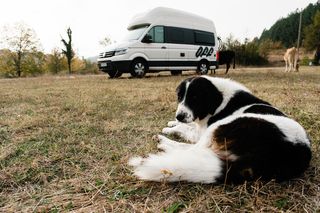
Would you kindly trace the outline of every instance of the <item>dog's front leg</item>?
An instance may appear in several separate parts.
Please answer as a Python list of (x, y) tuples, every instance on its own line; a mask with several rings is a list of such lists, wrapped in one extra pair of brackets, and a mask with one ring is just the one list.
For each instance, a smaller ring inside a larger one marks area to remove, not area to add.
[(172, 121), (169, 121), (167, 124), (168, 127), (172, 127), (176, 126), (180, 124), (184, 124), (189, 126), (192, 127), (196, 127), (196, 124), (194, 122), (188, 123), (183, 123), (176, 120)]
[(191, 141), (189, 142), (196, 143), (200, 138), (200, 133), (199, 129), (196, 125), (190, 124), (180, 123), (175, 126), (171, 127), (167, 127), (162, 130), (162, 133), (170, 135), (173, 134), (177, 135), (181, 137), (186, 140)]
[(176, 120), (172, 121), (169, 121), (167, 124), (168, 127), (173, 127), (178, 125), (182, 122), (180, 122)]
[(187, 149), (191, 147), (193, 145), (191, 144), (183, 143), (172, 140), (162, 135), (157, 135), (153, 137), (153, 138), (158, 141), (158, 145), (157, 147), (162, 150), (168, 152), (177, 149)]

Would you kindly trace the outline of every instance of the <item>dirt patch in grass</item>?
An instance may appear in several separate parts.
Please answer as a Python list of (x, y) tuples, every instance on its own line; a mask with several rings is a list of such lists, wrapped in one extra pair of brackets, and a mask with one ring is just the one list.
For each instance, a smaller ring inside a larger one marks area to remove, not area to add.
[(112, 80), (103, 75), (95, 76), (55, 77), (43, 77), (26, 79), (0, 80), (0, 212), (57, 212), (64, 211), (95, 212), (221, 212), (277, 212), (281, 211), (294, 212), (320, 212), (319, 144), (320, 138), (320, 107), (319, 103), (320, 91), (320, 72), (314, 67), (301, 67), (300, 73), (284, 73), (282, 68), (244, 68), (233, 70), (225, 77), (219, 70), (217, 76), (231, 78), (244, 84), (259, 97), (270, 102), (302, 124), (306, 129), (312, 141), (313, 160), (310, 167), (303, 177), (282, 183), (254, 181), (239, 185), (209, 185), (182, 183), (175, 184), (142, 182), (133, 177), (126, 161), (132, 156), (157, 151), (156, 144), (152, 139), (153, 135), (158, 134), (168, 121), (174, 117), (176, 106), (175, 88), (181, 80), (192, 75), (190, 72), (182, 76), (152, 75), (144, 79), (131, 79), (126, 77)]

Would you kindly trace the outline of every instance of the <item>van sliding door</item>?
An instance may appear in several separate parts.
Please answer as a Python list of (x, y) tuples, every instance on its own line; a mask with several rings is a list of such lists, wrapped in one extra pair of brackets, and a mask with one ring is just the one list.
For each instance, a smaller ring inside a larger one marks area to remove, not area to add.
[(152, 70), (165, 70), (169, 67), (166, 66), (166, 62), (168, 59), (168, 52), (166, 44), (164, 42), (164, 27), (162, 26), (155, 26), (151, 28), (147, 34), (151, 37), (151, 42), (149, 43), (144, 43), (144, 53), (148, 58), (149, 69)]
[(195, 52), (191, 44), (193, 41), (193, 31), (189, 29), (174, 27), (165, 27), (165, 40), (167, 44), (169, 61), (168, 60), (168, 64), (171, 70), (182, 70), (195, 69), (196, 67), (196, 63), (192, 62), (190, 59), (190, 54), (192, 54), (192, 52)]

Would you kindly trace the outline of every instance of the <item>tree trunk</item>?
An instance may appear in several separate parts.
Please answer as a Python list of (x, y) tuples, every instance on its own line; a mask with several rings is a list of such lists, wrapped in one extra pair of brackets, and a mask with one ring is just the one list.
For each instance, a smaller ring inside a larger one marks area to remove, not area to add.
[(17, 63), (16, 62), (17, 73), (18, 77), (21, 77), (21, 64), (22, 54), (19, 50), (18, 54)]
[(68, 66), (69, 74), (71, 75), (72, 72), (71, 67), (71, 60), (68, 60)]
[(21, 67), (22, 66), (18, 65), (17, 70), (18, 77), (21, 77)]

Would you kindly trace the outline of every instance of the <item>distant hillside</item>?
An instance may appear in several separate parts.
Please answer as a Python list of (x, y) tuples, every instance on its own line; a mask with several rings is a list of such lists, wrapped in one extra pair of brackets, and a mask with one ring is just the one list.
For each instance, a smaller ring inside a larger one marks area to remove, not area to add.
[[(296, 10), (296, 11), (289, 14), (286, 18), (282, 18), (277, 21), (270, 29), (266, 30), (264, 30), (260, 37), (260, 40), (270, 39), (273, 41), (280, 41), (286, 47), (295, 46), (297, 41), (298, 32), (299, 24), (300, 11)], [(310, 3), (302, 12), (302, 32), (303, 32), (303, 28), (311, 24), (312, 24), (313, 18), (318, 10), (319, 12), (320, 10), (320, 3), (312, 4)], [(305, 34), (301, 33), (302, 39), (303, 41), (304, 36), (304, 35)]]

